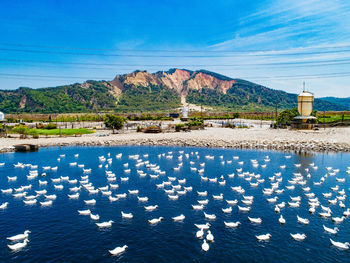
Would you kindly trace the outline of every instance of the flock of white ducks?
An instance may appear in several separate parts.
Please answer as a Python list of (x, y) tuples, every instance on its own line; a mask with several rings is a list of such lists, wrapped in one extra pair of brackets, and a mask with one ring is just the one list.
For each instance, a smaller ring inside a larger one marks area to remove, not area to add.
[[(140, 195), (139, 189), (131, 189), (124, 193), (117, 193), (119, 186), (116, 181), (127, 183), (132, 169), (136, 169), (136, 174), (140, 177), (148, 177), (154, 179), (156, 189), (164, 192), (168, 197), (169, 201), (175, 201), (193, 190), (192, 186), (186, 185), (187, 181), (186, 176), (198, 176), (201, 181), (224, 186), (227, 182), (230, 186), (234, 177), (246, 180), (252, 188), (257, 188), (266, 181), (271, 185), (260, 190), (268, 203), (275, 204), (274, 211), (281, 214), (278, 220), (281, 225), (287, 224), (282, 214), (282, 209), (291, 209), (300, 207), (302, 196), (290, 196), (290, 201), (278, 203), (279, 196), (286, 192), (290, 194), (297, 187), (301, 187), (309, 205), (309, 213), (315, 213), (318, 209), (320, 217), (331, 218), (333, 222), (339, 225), (350, 215), (350, 208), (346, 209), (345, 201), (346, 197), (345, 190), (340, 185), (345, 182), (346, 178), (338, 177), (339, 169), (327, 167), (325, 175), (317, 182), (313, 182), (314, 187), (320, 187), (330, 176), (336, 176), (337, 185), (331, 187), (328, 191), (317, 197), (310, 187), (305, 186), (311, 176), (311, 171), (319, 168), (312, 163), (303, 172), (294, 173), (292, 178), (285, 187), (281, 187), (281, 183), (284, 179), (281, 173), (286, 169), (286, 165), (282, 164), (279, 171), (269, 178), (261, 178), (260, 174), (243, 170), (244, 161), (239, 160), (239, 156), (234, 156), (229, 160), (224, 160), (223, 156), (204, 156), (208, 161), (219, 158), (222, 165), (236, 163), (236, 167), (234, 172), (225, 176), (209, 178), (204, 175), (206, 162), (192, 161), (200, 158), (198, 152), (183, 153), (185, 151), (178, 151), (177, 166), (173, 168), (175, 176), (166, 176), (166, 172), (156, 163), (148, 162), (148, 154), (138, 155), (128, 155), (129, 162), (123, 164), (123, 176), (117, 176), (111, 169), (113, 159), (109, 153), (105, 156), (98, 157), (100, 163), (97, 168), (105, 169), (106, 181), (106, 186), (96, 188), (90, 180), (92, 169), (86, 169), (84, 164), (74, 162), (68, 163), (72, 167), (76, 166), (82, 169), (82, 173), (79, 179), (73, 179), (68, 176), (52, 177), (48, 179), (45, 174), (51, 171), (58, 172), (58, 166), (43, 166), (40, 176), (38, 165), (20, 163), (14, 164), (14, 168), (30, 168), (26, 177), (29, 184), (1, 190), (2, 195), (10, 195), (14, 198), (22, 198), (24, 205), (52, 206), (57, 197), (57, 193), (50, 193), (44, 188), (49, 184), (53, 184), (55, 191), (59, 192), (67, 186), (70, 192), (66, 197), (70, 199), (79, 199), (81, 191), (87, 191), (91, 196), (100, 194), (106, 197), (112, 203), (129, 196), (137, 196), (138, 201), (144, 204), (145, 212), (151, 212), (159, 208), (157, 204), (148, 205), (149, 197)], [(222, 207), (222, 213), (228, 214), (232, 213), (232, 207), (237, 206), (240, 212), (250, 212), (255, 197), (245, 195), (245, 189), (240, 186), (231, 186), (231, 190), (242, 196), (241, 201), (225, 199), (226, 207)], [(95, 221), (98, 228), (111, 228), (114, 220), (100, 222), (100, 216), (91, 211), (97, 201), (92, 198), (84, 201), (86, 208), (76, 212), (80, 215), (88, 216)], [(210, 229), (211, 224), (207, 222), (202, 224), (194, 224), (197, 229), (196, 237), (203, 240), (201, 247), (206, 253), (210, 248), (210, 243), (214, 241), (214, 236)], [(30, 231), (26, 229), (25, 233), (6, 238), (12, 243), (7, 246), (12, 250), (20, 250), (28, 245)], [(210, 201), (207, 190), (197, 189), (198, 200), (196, 204), (192, 204), (192, 210), (204, 210)], [(271, 159), (266, 155), (262, 164), (255, 160), (250, 160), (252, 167), (266, 168)], [(184, 159), (189, 159), (191, 175), (181, 173)], [(349, 249), (349, 243), (337, 242), (330, 238), (330, 243), (334, 246), (341, 249)], [(118, 255), (124, 252), (129, 247), (125, 245), (108, 251), (112, 255)], [(344, 210), (342, 217), (333, 216), (331, 207), (337, 205)], [(303, 241), (308, 237), (303, 233), (290, 233), (291, 238), (297, 241)], [(269, 241), (273, 236), (269, 233), (264, 233), (256, 236), (257, 241)], [(159, 159), (173, 159), (176, 152), (166, 152), (158, 155)], [(340, 231), (338, 227), (331, 228), (323, 225), (324, 231), (335, 236)], [(238, 221), (230, 222), (223, 221), (226, 228), (237, 228), (242, 224)], [(307, 226), (311, 221), (296, 214), (296, 222)], [(187, 218), (184, 214), (171, 216), (172, 221), (181, 222)], [(203, 219), (211, 221), (216, 220), (216, 215), (203, 212)], [(248, 220), (254, 224), (261, 224), (263, 220), (259, 217), (255, 218), (247, 216)], [(155, 225), (162, 222), (163, 217), (149, 219), (148, 224)], [(121, 217), (125, 219), (133, 219), (133, 213), (121, 211)], [(224, 200), (223, 192), (211, 197), (212, 200)], [(10, 185), (17, 181), (17, 176), (6, 176)], [(0, 205), (0, 209), (6, 210), (10, 202), (5, 202)], [(119, 153), (114, 157), (121, 162), (123, 153)], [(60, 162), (66, 156), (62, 153), (56, 161)], [(294, 164), (295, 168), (300, 168), (302, 164)], [(350, 174), (350, 166), (345, 173)], [(5, 163), (0, 163), (0, 167), (4, 167)], [(76, 153), (75, 158), (80, 157)], [(284, 156), (288, 159), (292, 156)], [(39, 188), (34, 190), (35, 185)]]

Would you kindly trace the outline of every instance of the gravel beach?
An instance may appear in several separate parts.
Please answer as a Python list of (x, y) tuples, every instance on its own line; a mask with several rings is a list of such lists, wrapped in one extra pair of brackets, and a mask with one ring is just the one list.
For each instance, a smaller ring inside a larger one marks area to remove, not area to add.
[(84, 135), (80, 137), (53, 137), (49, 138), (41, 137), (37, 139), (0, 138), (0, 151), (4, 152), (9, 151), (13, 151), (13, 145), (20, 144), (35, 144), (41, 147), (79, 145), (102, 145), (106, 146), (121, 145), (148, 145), (181, 146), (215, 147), (234, 148), (261, 149), (269, 149), (287, 151), (310, 152), (308, 151), (325, 152), (329, 151), (338, 152), (350, 152), (350, 128), (335, 128), (321, 129), (317, 131), (274, 129), (270, 129), (266, 127), (255, 127), (247, 129), (240, 129), (218, 128), (216, 127), (188, 132), (148, 134), (132, 132), (132, 133), (111, 134), (111, 131), (98, 131), (94, 134)]

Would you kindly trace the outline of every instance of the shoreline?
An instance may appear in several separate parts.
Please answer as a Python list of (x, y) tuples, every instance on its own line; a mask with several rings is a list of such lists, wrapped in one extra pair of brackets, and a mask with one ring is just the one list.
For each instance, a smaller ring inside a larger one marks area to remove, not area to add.
[(110, 134), (110, 131), (103, 131), (101, 136), (94, 134), (84, 135), (80, 137), (51, 137), (47, 138), (43, 137), (36, 139), (0, 138), (1, 152), (11, 152), (15, 150), (10, 147), (17, 144), (35, 144), (41, 147), (82, 146), (112, 146), (135, 145), (164, 146), (177, 146), (181, 147), (185, 146), (194, 147), (221, 148), (252, 149), (286, 151), (290, 151), (302, 153), (313, 152), (350, 152), (350, 128), (337, 128), (321, 131), (274, 130), (265, 128), (243, 129), (212, 128), (207, 128), (204, 130), (176, 133), (160, 133), (156, 134), (132, 133)]

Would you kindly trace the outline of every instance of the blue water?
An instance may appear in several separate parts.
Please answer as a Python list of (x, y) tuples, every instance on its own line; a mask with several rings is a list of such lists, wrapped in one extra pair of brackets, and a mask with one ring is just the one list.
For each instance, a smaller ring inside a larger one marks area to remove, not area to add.
[[(322, 192), (331, 192), (330, 187), (338, 185), (349, 194), (349, 175), (345, 172), (350, 163), (350, 154), (325, 154), (299, 155), (269, 151), (167, 147), (127, 146), (129, 147), (80, 147), (46, 148), (34, 153), (12, 153), (0, 155), (0, 163), (5, 162), (5, 166), (0, 168), (0, 189), (15, 188), (32, 183), (32, 189), (28, 191), (28, 195), (35, 194), (34, 190), (47, 189), (48, 194), (56, 194), (57, 198), (51, 207), (42, 207), (38, 204), (33, 206), (24, 205), (22, 198), (13, 198), (12, 195), (0, 194), (0, 203), (9, 202), (8, 208), (0, 211), (0, 262), (350, 262), (348, 250), (341, 250), (331, 246), (329, 238), (342, 242), (350, 241), (350, 221), (346, 218), (342, 224), (334, 224), (332, 220), (319, 217), (320, 207), (316, 209), (316, 213), (309, 214), (308, 200), (304, 194), (302, 187), (310, 186), (311, 190), (319, 199), (322, 205), (330, 206), (334, 216), (342, 216), (343, 210), (337, 205), (328, 205), (327, 200), (322, 197)], [(126, 192), (137, 188), (140, 196), (150, 197), (148, 203), (139, 203), (135, 195), (130, 195), (116, 202), (110, 202), (107, 196), (97, 195), (89, 195), (87, 191), (82, 189), (78, 200), (68, 199), (69, 187), (74, 187), (63, 181), (64, 190), (55, 190), (50, 179), (62, 176), (80, 180), (83, 173), (82, 168), (68, 166), (71, 161), (92, 169), (89, 179), (96, 188), (107, 185), (105, 168), (99, 168), (99, 155), (107, 157), (108, 152), (114, 161), (108, 169), (116, 174), (119, 189), (112, 190), (113, 194)], [(315, 163), (317, 170), (310, 169), (311, 177), (305, 186), (296, 185), (294, 190), (287, 190), (279, 196), (278, 203), (290, 201), (290, 196), (302, 196), (301, 206), (297, 208), (286, 207), (280, 210), (287, 223), (282, 227), (278, 221), (280, 215), (274, 212), (275, 204), (268, 203), (266, 199), (274, 196), (264, 196), (261, 189), (271, 187), (268, 177), (281, 170), (283, 181), (278, 189), (284, 189), (295, 172), (300, 172), (305, 176), (305, 168), (310, 168), (310, 163)], [(206, 253), (201, 250), (202, 240), (195, 237), (197, 230), (193, 223), (203, 224), (209, 220), (204, 218), (203, 211), (193, 210), (191, 206), (204, 197), (198, 197), (197, 191), (208, 191), (209, 202), (204, 211), (217, 216), (216, 220), (209, 223), (216, 242), (210, 243), (210, 250)], [(193, 186), (193, 191), (179, 197), (177, 201), (169, 200), (163, 189), (157, 189), (155, 185), (167, 180), (167, 176), (187, 179), (185, 186)], [(220, 210), (227, 207), (225, 199), (238, 199), (241, 206), (242, 195), (231, 190), (231, 186), (242, 186), (246, 191), (245, 195), (254, 195), (254, 201), (250, 213), (240, 212), (235, 205), (231, 214), (225, 214)], [(16, 162), (39, 164), (39, 174), (43, 173), (42, 166), (58, 166), (58, 170), (46, 172), (47, 176), (28, 181), (29, 168), (13, 168)], [(13, 252), (6, 246), (10, 244), (6, 238), (22, 232), (28, 228), (31, 232), (28, 245), (21, 250)], [(161, 170), (166, 171), (166, 175), (162, 175), (157, 179), (151, 179), (148, 175), (155, 173), (144, 166), (135, 167), (136, 161), (127, 156), (140, 153), (140, 159), (159, 165)], [(90, 217), (79, 215), (77, 211), (88, 208), (100, 215), (100, 222), (111, 220), (115, 222), (110, 229), (99, 229)], [(265, 182), (254, 188), (243, 178), (237, 176), (236, 169), (241, 167), (245, 171), (259, 173)], [(201, 168), (199, 164), (205, 162), (204, 176), (211, 178), (224, 176), (226, 180), (225, 187), (215, 183), (201, 181), (199, 174), (190, 170), (190, 161), (196, 162), (192, 167)], [(337, 176), (329, 176), (321, 186), (312, 185), (327, 173), (328, 166), (341, 169)], [(111, 257), (108, 250), (128, 244), (126, 252), (118, 256)], [(271, 159), (266, 168), (254, 168), (249, 159), (256, 159), (262, 165), (267, 154)], [(257, 242), (255, 235), (271, 233), (272, 237), (269, 242)], [(299, 243), (290, 237), (290, 233), (305, 233), (308, 237)], [(337, 235), (327, 234), (323, 229), (322, 224), (332, 228), (336, 225), (340, 229)], [(239, 228), (225, 228), (223, 221), (241, 221)], [(147, 220), (160, 216), (164, 217), (163, 221), (156, 225), (149, 225)], [(296, 215), (310, 219), (310, 224), (306, 226), (297, 222)], [(262, 224), (251, 224), (247, 217), (262, 217)], [(179, 155), (183, 155), (183, 167), (178, 171), (174, 171), (173, 167), (177, 167)], [(159, 205), (157, 211), (145, 212), (144, 205)], [(184, 213), (186, 217), (183, 222), (175, 222), (170, 218)], [(133, 213), (134, 219), (122, 219), (121, 211)], [(174, 159), (159, 158), (158, 154), (172, 152)], [(94, 206), (85, 205), (84, 200), (95, 198), (97, 202)], [(142, 170), (147, 173), (147, 177), (142, 178), (138, 176), (136, 169)], [(224, 200), (213, 200), (212, 195), (224, 194)], [(123, 164), (128, 162), (131, 174), (125, 174)], [(17, 182), (8, 182), (7, 176), (18, 176)], [(38, 179), (49, 181), (47, 186), (39, 186)], [(128, 182), (120, 182), (120, 176), (130, 178)], [(345, 183), (336, 182), (336, 178), (346, 178)], [(58, 162), (57, 159), (61, 153), (67, 155)], [(214, 160), (205, 159), (205, 155), (215, 156)], [(123, 154), (121, 160), (114, 157), (119, 153)], [(235, 177), (231, 179), (226, 175), (235, 173)], [(228, 160), (232, 160), (231, 164), (220, 164)], [(295, 163), (302, 163), (300, 168), (294, 167)], [(286, 164), (286, 169), (279, 168), (281, 164)], [(244, 165), (240, 166), (237, 161), (244, 161)], [(239, 156), (239, 160), (233, 160), (233, 156)], [(291, 155), (291, 159), (286, 159), (285, 155)], [(37, 201), (43, 201), (45, 197), (40, 197)], [(146, 159), (142, 154), (150, 154)], [(343, 202), (348, 206), (348, 198)], [(198, 151), (199, 160), (196, 154), (190, 154)], [(73, 157), (78, 153), (79, 158)], [(187, 152), (189, 158), (184, 157)]]

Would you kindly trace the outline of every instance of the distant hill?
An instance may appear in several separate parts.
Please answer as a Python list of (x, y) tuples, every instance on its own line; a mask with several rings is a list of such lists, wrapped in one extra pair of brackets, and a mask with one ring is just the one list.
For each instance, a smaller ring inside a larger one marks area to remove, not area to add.
[[(280, 109), (296, 107), (297, 95), (278, 90), (271, 89), (255, 83), (240, 79), (234, 79), (212, 72), (204, 70), (193, 71), (184, 69), (172, 69), (168, 71), (163, 71), (152, 73), (145, 71), (136, 71), (128, 74), (118, 75), (111, 81), (87, 81), (81, 84), (75, 84), (49, 88), (32, 89), (23, 87), (15, 90), (0, 90), (0, 111), (7, 113), (23, 112), (36, 113), (66, 113), (100, 111), (110, 111), (129, 112), (173, 110), (181, 106), (181, 98), (192, 104), (209, 106), (215, 109), (229, 111), (272, 111), (276, 105)], [(350, 105), (323, 99), (315, 99), (315, 110), (350, 110)]]
[(350, 97), (346, 98), (329, 97), (322, 97), (324, 98), (320, 98), (320, 100), (326, 101), (336, 104), (344, 106), (348, 108), (350, 108)]

